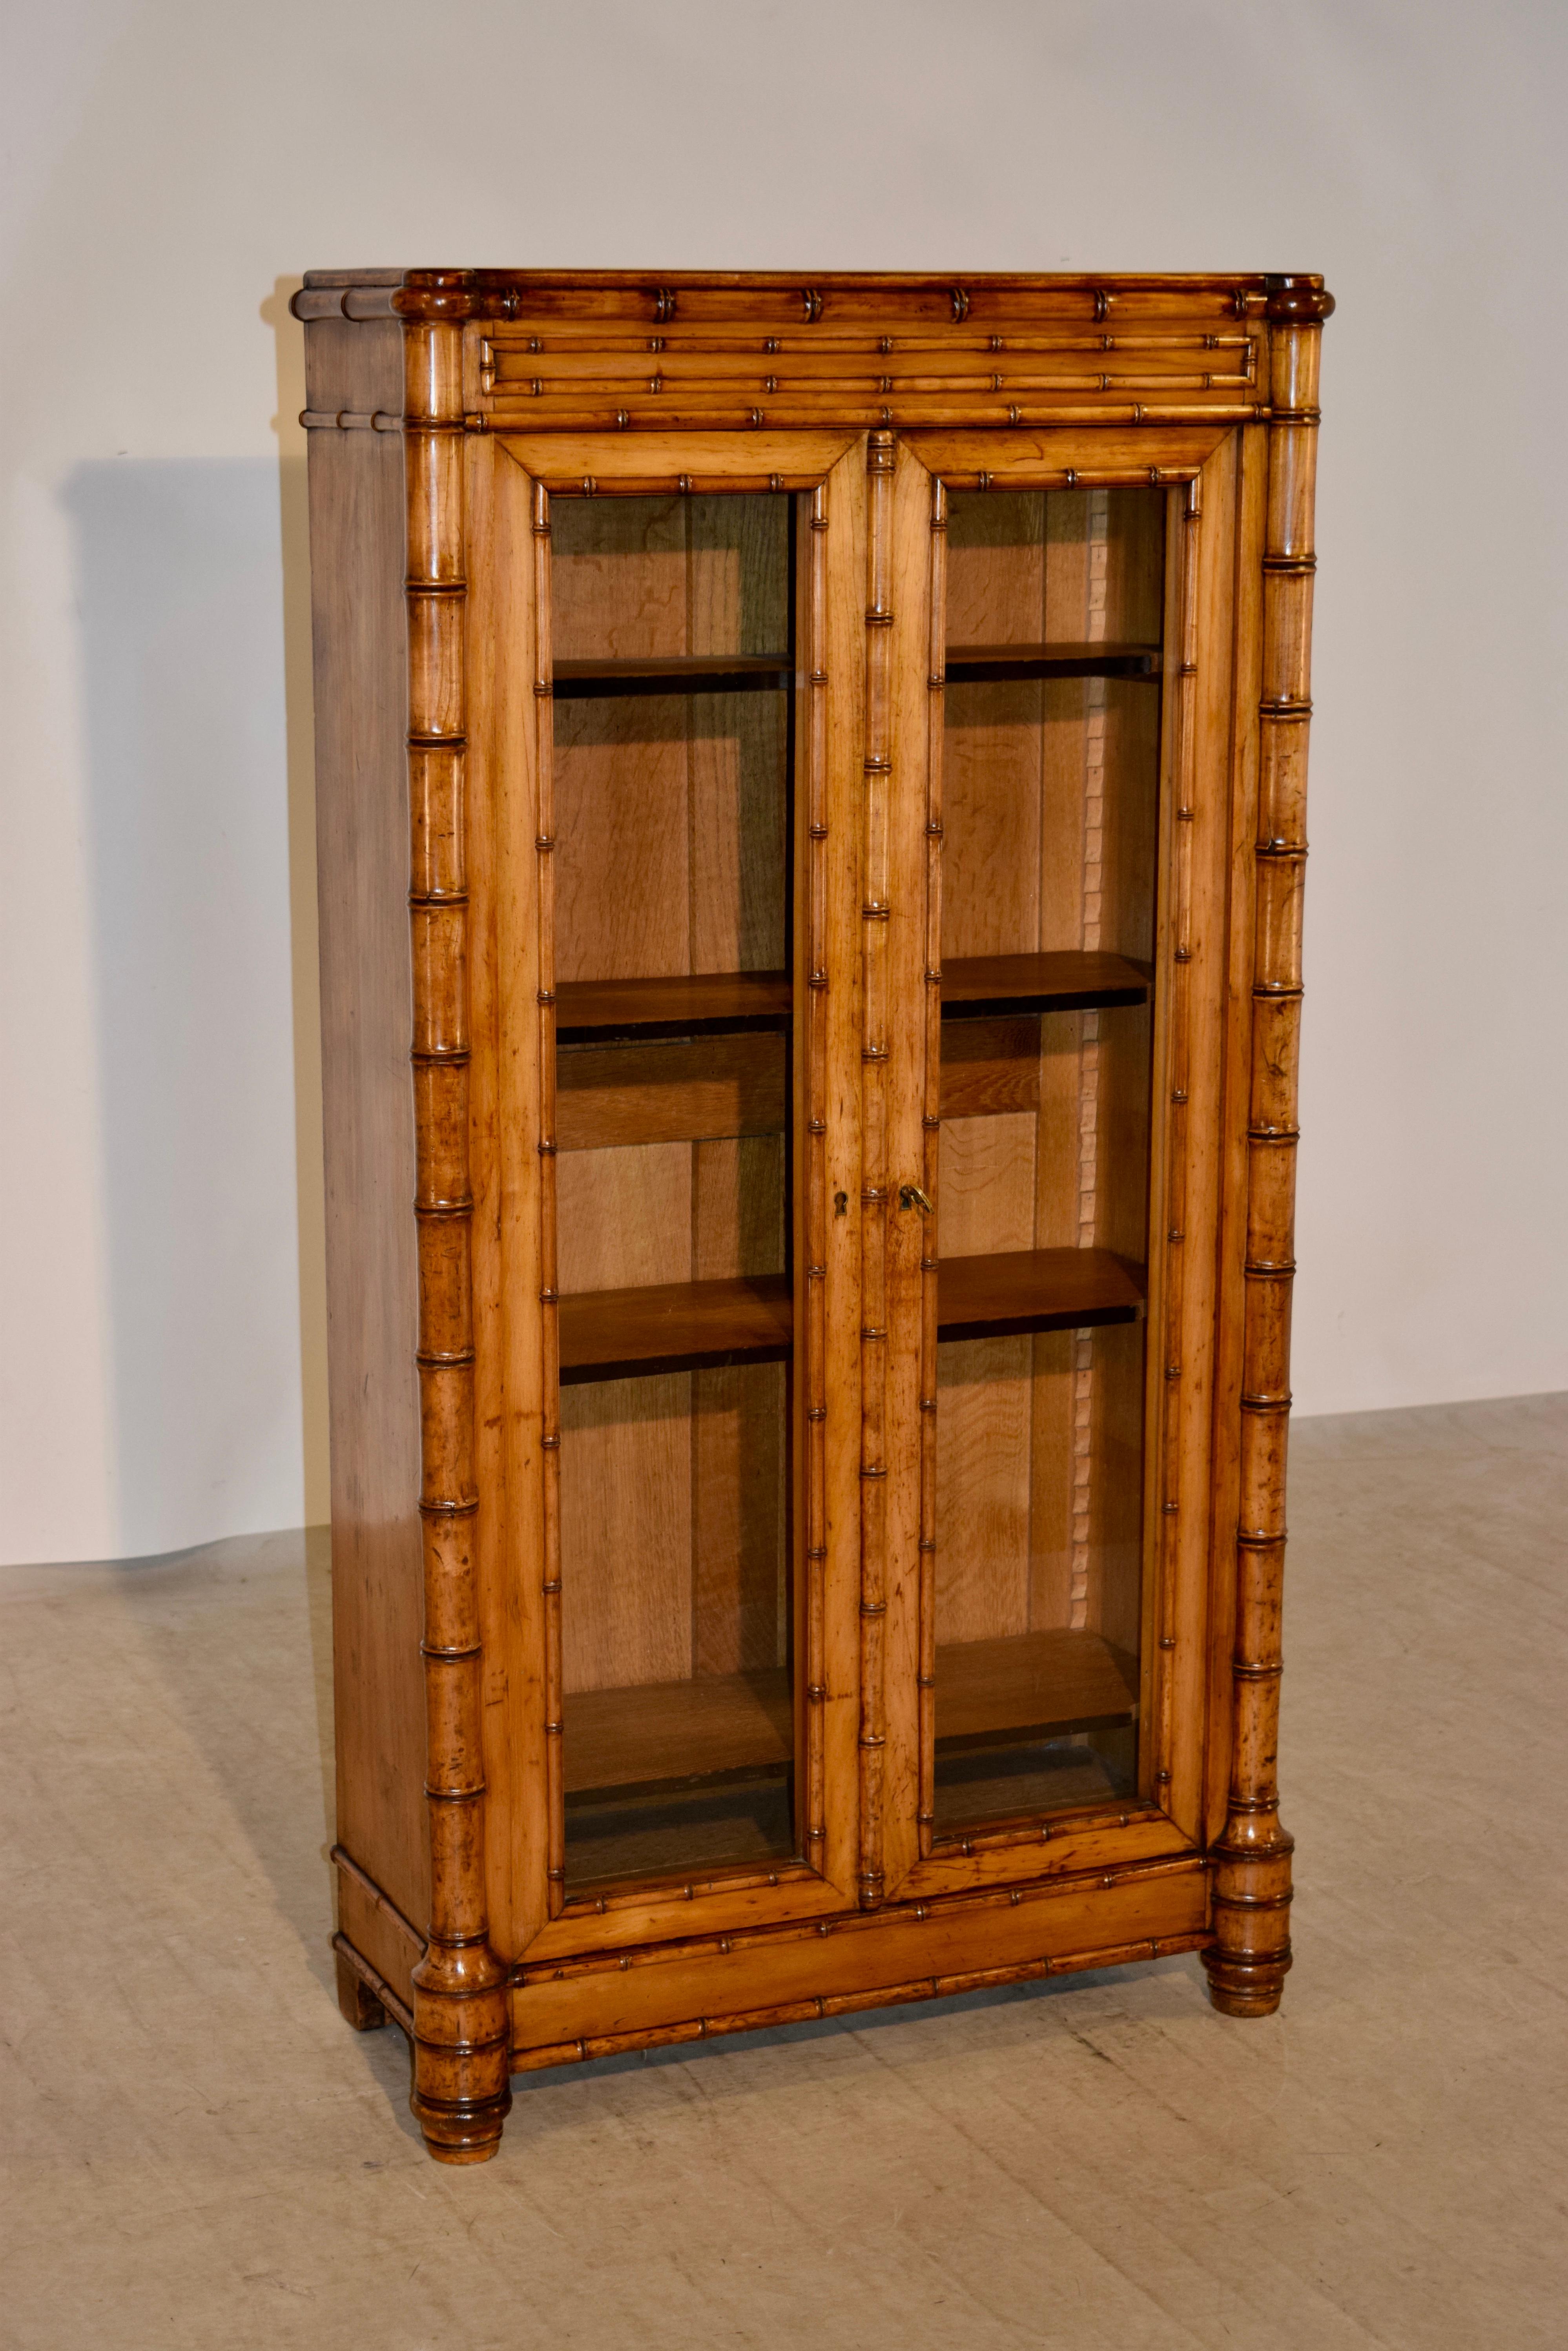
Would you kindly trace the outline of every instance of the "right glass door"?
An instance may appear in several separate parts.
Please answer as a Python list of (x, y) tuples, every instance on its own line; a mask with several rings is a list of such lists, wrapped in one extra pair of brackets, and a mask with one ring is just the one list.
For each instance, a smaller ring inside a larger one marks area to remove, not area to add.
[(1145, 1322), (1166, 507), (1160, 489), (1022, 491), (995, 487), (948, 496), (942, 809), (942, 1019), (933, 1827), (937, 1835), (1133, 1792), (1136, 1787), (1145, 1503)]

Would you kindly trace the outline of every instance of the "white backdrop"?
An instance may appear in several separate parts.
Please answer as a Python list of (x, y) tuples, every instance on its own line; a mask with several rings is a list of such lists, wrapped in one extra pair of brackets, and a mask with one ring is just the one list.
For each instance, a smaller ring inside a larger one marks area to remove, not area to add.
[(1, 1556), (26, 1561), (139, 1554), (326, 1515), (321, 1258), (299, 337), (280, 299), (305, 266), (362, 264), (1049, 269), (1322, 268), (1341, 300), (1326, 338), (1296, 1367), (1300, 1408), (1320, 1412), (1568, 1387), (1564, 686), (1565, 10), (1547, 0), (277, 0), (261, 11), (190, 0), (12, 0), (5, 235), (4, 789)]

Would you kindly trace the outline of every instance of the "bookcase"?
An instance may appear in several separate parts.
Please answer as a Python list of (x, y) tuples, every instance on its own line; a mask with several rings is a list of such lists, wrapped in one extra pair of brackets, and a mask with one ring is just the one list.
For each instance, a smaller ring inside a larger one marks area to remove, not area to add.
[(1287, 1970), (1291, 1855), (1275, 1783), (1319, 341), (1333, 303), (1317, 277), (808, 277), (413, 270), (314, 272), (293, 304), (307, 333), (327, 1154), (340, 2001), (352, 2024), (402, 2026), (430, 2152), (462, 2163), (496, 2151), (516, 2075), (589, 2056), (1194, 1949), (1228, 2013), (1270, 2012)]

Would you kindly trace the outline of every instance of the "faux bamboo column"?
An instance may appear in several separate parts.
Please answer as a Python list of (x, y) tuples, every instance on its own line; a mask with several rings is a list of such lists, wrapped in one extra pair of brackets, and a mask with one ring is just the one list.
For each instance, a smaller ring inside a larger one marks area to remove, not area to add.
[(888, 798), (892, 786), (892, 654), (891, 562), (894, 436), (873, 431), (866, 444), (869, 482), (865, 750), (864, 754), (862, 1143), (862, 1385), (860, 1797), (861, 1832), (860, 1902), (866, 1910), (880, 1907), (884, 1890), (883, 1822), (886, 1726), (883, 1680), (887, 1587), (886, 1532), (887, 1224), (889, 1177), (887, 1165), (888, 963)]
[(1292, 1280), (1301, 926), (1313, 554), (1312, 524), (1321, 326), (1334, 306), (1318, 278), (1270, 279), (1270, 414), (1264, 579), (1260, 794), (1249, 1110), (1237, 1609), (1233, 1664), (1231, 1768), (1226, 1826), (1215, 1851), (1213, 1942), (1204, 1954), (1214, 2004), (1233, 2016), (1267, 2015), (1278, 2006), (1290, 1961), (1291, 1837), (1280, 1822), (1277, 1770), (1291, 1293)]
[(509, 2103), (507, 1972), (489, 1948), (484, 1881), (481, 1649), (475, 1562), (474, 1363), (468, 1113), (467, 910), (464, 796), (465, 737), (462, 339), (466, 297), (434, 286), (416, 295), (404, 335), (413, 1037), (423, 1555), (428, 1819), (433, 1871), (427, 1954), (414, 1971), (413, 2106), (433, 2156), (446, 2162), (478, 2162), (495, 2153)]

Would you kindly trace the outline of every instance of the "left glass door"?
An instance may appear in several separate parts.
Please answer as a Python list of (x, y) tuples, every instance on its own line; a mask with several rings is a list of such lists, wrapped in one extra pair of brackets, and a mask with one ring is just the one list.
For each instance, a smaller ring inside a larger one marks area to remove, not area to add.
[(792, 1341), (796, 1246), (794, 948), (797, 497), (763, 494), (557, 496), (550, 499), (557, 1270), (560, 1395), (559, 1564), (566, 1896), (674, 1873), (793, 1860), (802, 1847), (796, 1815), (796, 1605)]

